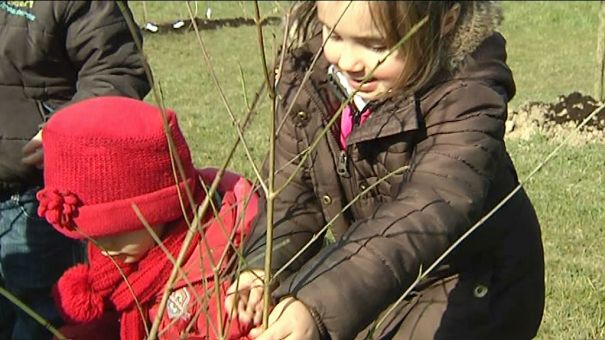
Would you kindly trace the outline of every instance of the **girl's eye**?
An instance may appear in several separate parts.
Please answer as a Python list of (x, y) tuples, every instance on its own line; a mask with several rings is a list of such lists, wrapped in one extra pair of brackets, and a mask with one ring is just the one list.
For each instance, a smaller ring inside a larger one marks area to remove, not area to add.
[(329, 35), (329, 39), (336, 41), (340, 41), (341, 39), (341, 37), (335, 33), (333, 31), (331, 35)]
[(323, 29), (323, 33), (324, 37), (328, 37), (326, 38), (335, 41), (340, 41), (341, 39), (341, 38), (336, 32), (332, 32), (330, 35), (330, 30), (328, 27), (324, 26)]
[(371, 45), (367, 47), (373, 51), (378, 52), (385, 52), (389, 50), (389, 48), (385, 45)]

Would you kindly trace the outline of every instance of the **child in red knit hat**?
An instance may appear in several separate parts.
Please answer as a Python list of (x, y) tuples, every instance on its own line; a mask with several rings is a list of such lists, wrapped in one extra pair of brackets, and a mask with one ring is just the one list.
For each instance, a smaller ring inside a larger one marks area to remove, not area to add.
[[(181, 251), (188, 228), (197, 228), (193, 223), (196, 209), (205, 197), (204, 185), (209, 187), (216, 174), (216, 169), (194, 169), (188, 147), (172, 111), (166, 111), (167, 126), (173, 143), (169, 146), (160, 109), (140, 101), (121, 97), (100, 97), (82, 101), (58, 111), (43, 129), (44, 167), (45, 186), (38, 194), (40, 205), (38, 213), (52, 224), (58, 231), (71, 238), (88, 240), (88, 264), (75, 266), (66, 271), (52, 291), (58, 308), (69, 325), (60, 330), (69, 338), (141, 340), (145, 338), (158, 312), (160, 301), (176, 259)], [(248, 181), (236, 174), (228, 173), (222, 178), (215, 203), (217, 212), (208, 211), (200, 220), (192, 243), (185, 251), (186, 256), (162, 317), (158, 334), (164, 339), (193, 338), (214, 339), (224, 335), (229, 339), (245, 338), (249, 327), (228, 320), (225, 309), (219, 305), (228, 286), (228, 272), (234, 269), (235, 251), (249, 230), (257, 209), (257, 197)], [(175, 175), (170, 151), (181, 160), (184, 176)], [(161, 248), (150, 233), (150, 229), (161, 241)], [(214, 267), (219, 269), (220, 277), (214, 276)]]

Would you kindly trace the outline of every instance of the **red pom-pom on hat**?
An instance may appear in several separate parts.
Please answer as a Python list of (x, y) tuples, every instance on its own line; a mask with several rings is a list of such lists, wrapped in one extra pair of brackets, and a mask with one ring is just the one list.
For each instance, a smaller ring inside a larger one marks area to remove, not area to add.
[(101, 294), (94, 290), (89, 278), (89, 267), (81, 264), (68, 269), (59, 280), (53, 289), (53, 298), (58, 309), (65, 321), (72, 323), (87, 323), (97, 320), (103, 315), (105, 306), (104, 299)]

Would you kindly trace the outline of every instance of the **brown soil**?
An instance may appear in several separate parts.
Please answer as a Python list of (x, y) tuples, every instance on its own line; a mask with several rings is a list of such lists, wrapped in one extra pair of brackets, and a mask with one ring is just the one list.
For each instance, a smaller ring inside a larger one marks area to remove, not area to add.
[(577, 126), (598, 107), (603, 104), (591, 97), (578, 92), (574, 92), (568, 95), (560, 95), (557, 103), (530, 102), (521, 106), (518, 110), (509, 112), (509, 116), (506, 125), (506, 137), (528, 139), (535, 134), (540, 134), (550, 139), (561, 141), (568, 137), (571, 145), (580, 145), (590, 143), (605, 143), (605, 109), (600, 112), (583, 127), (578, 131)]

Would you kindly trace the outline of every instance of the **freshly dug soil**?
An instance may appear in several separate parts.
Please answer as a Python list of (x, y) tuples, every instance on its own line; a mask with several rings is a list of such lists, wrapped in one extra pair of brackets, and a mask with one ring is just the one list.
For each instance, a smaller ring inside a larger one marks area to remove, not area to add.
[(506, 137), (511, 138), (518, 138), (527, 139), (536, 134), (540, 134), (557, 141), (570, 137), (570, 145), (580, 145), (588, 143), (605, 143), (605, 110), (601, 111), (582, 128), (577, 130), (578, 125), (597, 108), (603, 104), (591, 97), (578, 92), (574, 92), (568, 95), (561, 95), (556, 103), (530, 102), (521, 106), (518, 110), (509, 112), (509, 116), (506, 125)]

